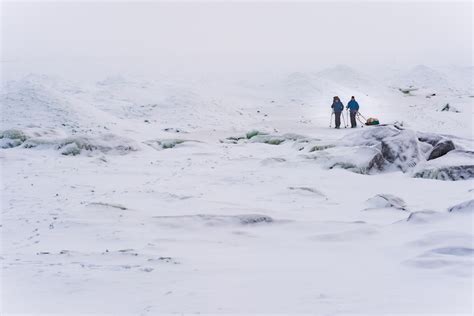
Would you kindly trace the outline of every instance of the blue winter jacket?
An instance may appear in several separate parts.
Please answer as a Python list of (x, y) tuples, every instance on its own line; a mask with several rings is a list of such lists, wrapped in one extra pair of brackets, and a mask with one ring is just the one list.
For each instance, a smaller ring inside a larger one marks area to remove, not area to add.
[(347, 110), (348, 109), (351, 111), (358, 111), (359, 109), (359, 104), (354, 100), (350, 100), (347, 106)]
[(332, 108), (334, 112), (342, 112), (344, 108), (344, 106), (341, 101), (335, 101), (337, 102), (333, 102), (332, 106), (331, 104), (331, 108)]

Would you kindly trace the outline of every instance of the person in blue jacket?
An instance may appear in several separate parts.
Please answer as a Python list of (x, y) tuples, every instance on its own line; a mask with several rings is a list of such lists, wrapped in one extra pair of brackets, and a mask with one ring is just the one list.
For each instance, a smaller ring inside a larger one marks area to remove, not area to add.
[(335, 123), (336, 127), (334, 128), (339, 129), (340, 127), (340, 120), (343, 109), (344, 111), (344, 106), (337, 95), (333, 98), (333, 102), (331, 106), (335, 115)]
[(356, 128), (357, 126), (356, 120), (356, 116), (358, 112), (359, 108), (359, 105), (354, 96), (352, 96), (347, 106), (347, 108), (350, 112), (350, 116), (351, 126), (352, 128)]

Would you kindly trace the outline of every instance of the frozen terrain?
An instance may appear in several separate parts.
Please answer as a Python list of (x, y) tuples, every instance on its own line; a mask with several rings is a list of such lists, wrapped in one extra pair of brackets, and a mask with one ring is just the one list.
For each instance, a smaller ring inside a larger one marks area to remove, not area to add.
[[(118, 74), (98, 80), (71, 81), (57, 77), (34, 74), (2, 81), (0, 101), (2, 114), (0, 130), (1, 194), (1, 314), (71, 314), (150, 315), (178, 313), (373, 315), (405, 313), (431, 315), (473, 314), (473, 256), (474, 164), (472, 68), (432, 69), (424, 65), (385, 76), (372, 77), (344, 65), (316, 72), (280, 74), (239, 78), (210, 76), (177, 78), (160, 74), (151, 79)], [(385, 126), (329, 129), (330, 103), (335, 94), (345, 103), (355, 94), (365, 117), (377, 117)]]

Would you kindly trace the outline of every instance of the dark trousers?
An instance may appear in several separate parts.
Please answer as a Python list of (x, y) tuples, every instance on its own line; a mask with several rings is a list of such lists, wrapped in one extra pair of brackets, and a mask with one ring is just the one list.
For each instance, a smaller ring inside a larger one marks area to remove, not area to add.
[(350, 111), (350, 116), (351, 126), (352, 128), (357, 127), (356, 118), (357, 111)]
[(335, 122), (336, 128), (339, 128), (340, 127), (340, 123), (341, 115), (342, 112), (334, 112), (335, 116)]

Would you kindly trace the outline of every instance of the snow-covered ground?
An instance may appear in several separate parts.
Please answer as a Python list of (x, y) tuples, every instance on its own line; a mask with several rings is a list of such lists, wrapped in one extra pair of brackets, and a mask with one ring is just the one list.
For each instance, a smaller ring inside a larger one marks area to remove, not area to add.
[[(70, 81), (63, 78), (34, 74), (3, 81), (1, 90), (0, 160), (1, 164), (2, 314), (108, 314), (153, 315), (170, 313), (285, 314), (349, 314), (372, 315), (405, 313), (431, 315), (473, 314), (473, 192), (474, 164), (472, 68), (433, 69), (423, 66), (386, 75), (369, 76), (344, 65), (315, 72), (233, 78), (229, 76), (176, 77), (163, 75), (147, 78), (121, 75), (86, 81)], [(335, 130), (329, 127), (330, 104), (335, 94), (345, 103), (354, 94), (365, 117), (377, 117), (385, 126)], [(441, 150), (452, 145), (455, 149), (438, 158), (429, 160), (434, 148)]]

